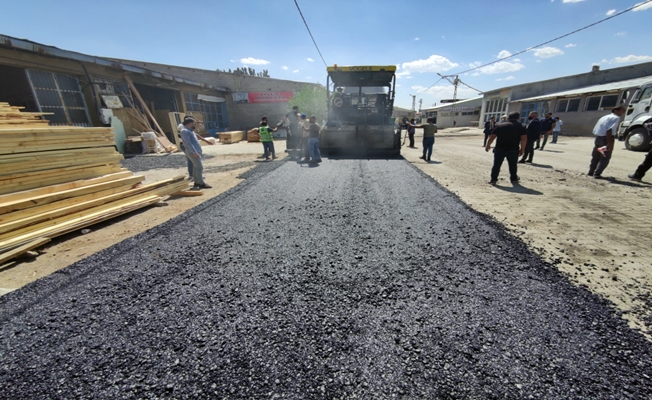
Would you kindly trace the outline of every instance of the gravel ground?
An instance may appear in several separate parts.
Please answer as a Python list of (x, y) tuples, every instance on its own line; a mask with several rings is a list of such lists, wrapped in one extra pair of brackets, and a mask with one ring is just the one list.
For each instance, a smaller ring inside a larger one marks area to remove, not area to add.
[(0, 298), (0, 391), (4, 398), (147, 398), (456, 399), (544, 398), (549, 399), (646, 399), (652, 392), (652, 345), (628, 327), (601, 298), (571, 284), (497, 224), (474, 212), (429, 178), (402, 160), (328, 160), (314, 169), (289, 162), (262, 163), (246, 174), (246, 182), (166, 223)]
[[(173, 168), (182, 168), (187, 166), (187, 161), (184, 153), (173, 153), (172, 154), (158, 155), (136, 156), (124, 159), (121, 163), (123, 167), (128, 169), (133, 172), (140, 172), (154, 169)], [(202, 157), (207, 160), (215, 157), (215, 155), (207, 154)]]

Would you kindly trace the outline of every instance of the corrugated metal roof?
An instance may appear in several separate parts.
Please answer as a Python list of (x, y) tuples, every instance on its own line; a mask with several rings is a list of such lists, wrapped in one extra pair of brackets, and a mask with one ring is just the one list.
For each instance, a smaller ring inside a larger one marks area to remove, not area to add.
[(568, 97), (591, 93), (612, 92), (623, 90), (628, 88), (635, 87), (648, 83), (652, 83), (652, 74), (650, 76), (604, 84), (596, 85), (565, 91), (548, 94), (529, 98), (516, 100), (513, 100), (509, 103), (524, 102), (529, 102), (560, 97)]
[(434, 111), (442, 108), (451, 107), (455, 106), (455, 107), (467, 105), (468, 104), (477, 101), (479, 101), (480, 104), (477, 106), (481, 108), (483, 96), (473, 98), (464, 100), (453, 103), (444, 103), (440, 105), (435, 107), (431, 107), (420, 110), (423, 111)]
[(217, 87), (187, 79), (182, 78), (118, 62), (109, 60), (101, 57), (93, 56), (71, 51), (59, 49), (57, 47), (45, 45), (24, 39), (20, 39), (0, 34), (0, 46), (10, 48), (36, 53), (41, 55), (95, 64), (122, 70), (124, 71), (147, 75), (163, 79), (184, 83), (195, 86), (221, 91), (228, 91), (228, 88)]

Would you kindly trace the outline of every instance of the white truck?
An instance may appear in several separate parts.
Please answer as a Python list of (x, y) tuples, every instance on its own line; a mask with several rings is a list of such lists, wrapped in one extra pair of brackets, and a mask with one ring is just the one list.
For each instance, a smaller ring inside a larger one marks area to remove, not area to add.
[(652, 98), (652, 79), (648, 83), (644, 84), (637, 88), (627, 108), (625, 117), (618, 130), (618, 139), (624, 141), (627, 149), (635, 151), (648, 151), (652, 146), (652, 138), (647, 128), (645, 127), (644, 122), (648, 121), (652, 116), (650, 109)]

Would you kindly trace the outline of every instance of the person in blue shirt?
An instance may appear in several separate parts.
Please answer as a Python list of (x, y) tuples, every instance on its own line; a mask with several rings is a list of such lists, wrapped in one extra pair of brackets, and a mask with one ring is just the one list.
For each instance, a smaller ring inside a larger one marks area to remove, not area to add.
[(206, 184), (203, 179), (202, 150), (198, 140), (194, 132), (196, 122), (194, 118), (188, 117), (183, 120), (183, 128), (180, 133), (185, 149), (185, 153), (188, 159), (192, 161), (193, 165), (193, 175), (194, 185), (193, 189), (208, 189), (213, 188)]

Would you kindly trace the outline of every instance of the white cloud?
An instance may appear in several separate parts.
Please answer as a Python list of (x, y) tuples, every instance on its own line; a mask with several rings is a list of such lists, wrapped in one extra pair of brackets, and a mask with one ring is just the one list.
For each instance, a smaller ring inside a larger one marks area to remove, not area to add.
[(626, 36), (627, 32), (625, 31), (622, 31), (615, 33), (615, 36)]
[(421, 39), (417, 37), (418, 38), (414, 38), (414, 41), (418, 41)]
[(290, 69), (286, 66), (284, 65), (280, 67), (282, 68), (280, 69), (286, 70)]
[(547, 46), (534, 50), (534, 56), (540, 58), (549, 58), (564, 54), (565, 53), (561, 50), (554, 47)]
[(566, 48), (572, 48), (577, 46), (576, 44), (570, 43), (564, 46)]
[(498, 54), (497, 58), (500, 59), (508, 57), (512, 55), (509, 51), (505, 50), (503, 50)]
[(648, 55), (641, 56), (631, 55), (627, 55), (629, 56), (621, 57), (616, 57), (612, 60), (609, 62), (612, 63), (620, 64), (625, 63), (641, 62), (646, 61), (652, 61), (652, 56), (646, 56)]
[(606, 12), (607, 17), (608, 16), (610, 16), (616, 13), (616, 9), (612, 9)]
[(252, 57), (247, 57), (249, 58), (244, 58), (240, 59), (241, 63), (245, 64), (246, 65), (265, 65), (270, 64), (270, 62), (266, 60), (260, 59), (256, 59)]
[(584, 1), (585, 0), (563, 0), (563, 3), (576, 3)]
[(652, 9), (652, 2), (645, 3), (647, 4), (641, 5), (644, 3), (637, 3), (635, 6), (637, 7), (632, 10), (633, 11), (635, 12), (642, 11), (649, 9)]
[[(500, 61), (496, 63), (483, 67), (477, 70), (478, 72), (471, 75), (476, 76), (481, 73), (488, 74), (494, 74), (514, 72), (522, 69), (526, 67), (520, 62), (520, 59), (515, 59), (511, 62), (507, 61)], [(477, 67), (479, 63), (471, 63), (470, 65), (472, 68)]]
[(402, 63), (401, 67), (404, 71), (400, 72), (401, 76), (405, 76), (409, 75), (413, 72), (444, 72), (460, 65), (451, 61), (445, 57), (437, 55), (432, 55), (427, 59), (423, 60), (423, 59)]
[(314, 62), (314, 59), (310, 58), (307, 58), (307, 61), (312, 62)]
[(292, 73), (297, 73), (300, 71), (297, 69), (295, 70), (293, 70)]
[(543, 61), (539, 59), (540, 60), (536, 60), (537, 63), (541, 63)]
[(508, 76), (508, 77), (496, 79), (496, 81), (507, 81), (515, 79), (515, 77), (513, 76)]
[(232, 58), (230, 61), (231, 62), (235, 62)]

